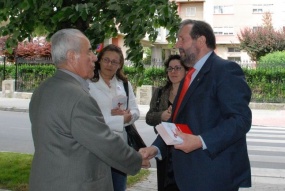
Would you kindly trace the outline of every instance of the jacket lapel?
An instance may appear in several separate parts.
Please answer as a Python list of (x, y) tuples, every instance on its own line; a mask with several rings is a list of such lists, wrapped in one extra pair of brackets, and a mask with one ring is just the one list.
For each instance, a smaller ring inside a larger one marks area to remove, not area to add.
[[(206, 73), (210, 70), (212, 64), (213, 58), (217, 55), (213, 52), (210, 56), (206, 61), (205, 63), (198, 73), (195, 78), (190, 85), (183, 99), (179, 108), (178, 109), (177, 115), (178, 117), (181, 111), (182, 111), (186, 104), (188, 99), (191, 99), (191, 97), (195, 91), (195, 90), (199, 85), (203, 79)], [(178, 96), (180, 94), (182, 86), (182, 81), (179, 88), (179, 92)], [(176, 105), (177, 99), (176, 99), (174, 107), (176, 107)], [(178, 118), (177, 116), (176, 119)], [(183, 81), (184, 83), (184, 80)]]

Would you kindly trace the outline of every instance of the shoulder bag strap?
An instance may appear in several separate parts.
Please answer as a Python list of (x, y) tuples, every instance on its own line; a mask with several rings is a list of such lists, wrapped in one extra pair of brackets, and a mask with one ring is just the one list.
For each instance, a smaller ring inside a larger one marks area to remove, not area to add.
[(127, 105), (126, 109), (128, 109), (129, 95), (128, 85), (128, 81), (124, 82), (123, 83), (126, 94), (127, 98)]

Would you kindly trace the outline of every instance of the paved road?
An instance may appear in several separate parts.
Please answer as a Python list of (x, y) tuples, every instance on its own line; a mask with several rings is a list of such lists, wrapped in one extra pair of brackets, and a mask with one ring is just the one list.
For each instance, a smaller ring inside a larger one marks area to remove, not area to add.
[[(265, 185), (260, 185), (258, 187), (254, 185), (254, 189), (259, 190), (257, 189), (263, 190), (266, 188), (271, 191), (278, 190), (285, 190), (285, 127), (258, 126), (253, 126), (250, 132), (248, 133), (247, 138), (248, 147), (250, 160), (252, 168), (253, 182), (264, 183)], [(271, 184), (277, 185), (274, 188)], [(266, 185), (268, 183), (268, 188)], [(277, 186), (280, 185), (280, 188)]]
[[(251, 188), (244, 188), (239, 190), (244, 191), (285, 191), (285, 123), (283, 127), (261, 126), (253, 126), (247, 136), (247, 139), (249, 155), (252, 168), (252, 182), (253, 184)], [(156, 178), (156, 169), (152, 168), (150, 176), (146, 180), (135, 185), (126, 191), (157, 191)]]
[[(277, 127), (257, 125), (253, 126), (247, 136), (249, 154), (252, 167), (253, 188), (248, 189), (243, 189), (241, 190), (260, 191), (278, 191), (285, 190), (285, 125), (279, 124)], [(25, 151), (28, 153), (33, 153), (33, 147), (30, 132), (30, 126), (28, 118), (28, 113), (4, 111), (0, 111), (1, 115), (0, 134), (1, 139), (0, 142), (1, 152), (12, 146), (16, 150), (9, 150), (12, 151)], [(152, 191), (156, 190), (156, 168), (151, 169), (151, 174), (146, 181), (141, 182), (128, 190), (129, 191), (142, 191), (147, 190)], [(136, 122), (139, 131), (148, 145), (150, 145), (156, 136), (153, 132), (152, 127), (146, 125), (144, 120), (140, 120)], [(152, 163), (152, 167), (155, 167), (155, 163), (153, 159)]]

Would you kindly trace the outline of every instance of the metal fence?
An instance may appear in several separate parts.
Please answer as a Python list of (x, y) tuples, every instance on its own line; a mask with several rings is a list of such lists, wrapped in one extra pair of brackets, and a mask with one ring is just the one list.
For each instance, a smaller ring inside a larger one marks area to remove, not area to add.
[(4, 57), (0, 56), (0, 64), (3, 65), (3, 71), (0, 75), (0, 80), (1, 82), (0, 89), (2, 92), (2, 81), (6, 79), (6, 67), (5, 69), (6, 65), (6, 57)]
[[(242, 64), (240, 63), (244, 70), (249, 85), (252, 91), (252, 101), (255, 102), (283, 103), (285, 103), (285, 79), (284, 68), (271, 68), (263, 69), (267, 72), (261, 71), (258, 68), (252, 69), (256, 67), (251, 64)], [(33, 59), (29, 59), (17, 58), (17, 62), (14, 64), (7, 64), (6, 68), (0, 74), (1, 82), (8, 77), (10, 79), (15, 79), (15, 91), (22, 92), (32, 92), (39, 84), (52, 75), (55, 68), (50, 58)], [(159, 76), (157, 72), (153, 72), (149, 75), (143, 75), (144, 83), (142, 84), (148, 84), (156, 86), (164, 85), (163, 78), (165, 74), (163, 72)], [(157, 68), (163, 69), (162, 62), (160, 64), (149, 66), (151, 68)], [(1, 69), (3, 69), (3, 65), (5, 61), (5, 58), (0, 58)], [(131, 74), (125, 73), (130, 76), (130, 80), (135, 79)], [(154, 82), (158, 82), (162, 84), (150, 84), (149, 81)], [(2, 85), (0, 85), (1, 90), (2, 92)], [(5, 75), (6, 69), (8, 71)], [(134, 81), (134, 85), (136, 85)]]
[(282, 67), (260, 67), (256, 69), (255, 70), (250, 68), (244, 68), (245, 76), (246, 74), (246, 79), (252, 91), (252, 97), (251, 101), (253, 102), (268, 103), (285, 103), (285, 69)]
[(31, 92), (42, 82), (47, 78), (49, 77), (49, 75), (45, 73), (43, 73), (39, 71), (34, 70), (33, 67), (28, 67), (31, 66), (36, 65), (40, 66), (47, 65), (53, 65), (52, 59), (49, 57), (45, 57), (47, 58), (28, 58), (30, 59), (24, 58), (16, 58), (15, 68), (15, 91), (22, 92)]

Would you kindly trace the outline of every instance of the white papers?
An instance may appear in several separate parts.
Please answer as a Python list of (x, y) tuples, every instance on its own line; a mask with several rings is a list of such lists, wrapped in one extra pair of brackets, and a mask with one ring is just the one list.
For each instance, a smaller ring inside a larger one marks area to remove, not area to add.
[(115, 97), (112, 99), (112, 107), (113, 109), (118, 108), (125, 110), (127, 107), (127, 96), (121, 95), (119, 95)]
[(159, 134), (167, 145), (172, 145), (181, 144), (183, 141), (176, 133), (177, 128), (175, 124), (174, 123), (162, 122), (162, 123), (158, 125), (155, 127)]

